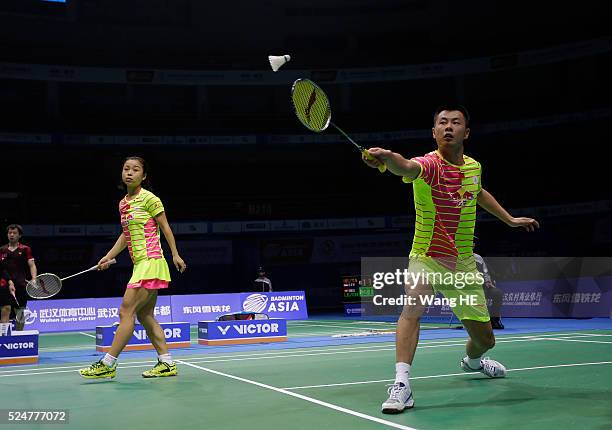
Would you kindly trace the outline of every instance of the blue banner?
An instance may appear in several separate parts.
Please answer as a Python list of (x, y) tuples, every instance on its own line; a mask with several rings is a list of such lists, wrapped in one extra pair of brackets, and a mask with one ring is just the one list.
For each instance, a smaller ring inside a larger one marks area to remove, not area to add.
[[(63, 300), (30, 300), (27, 306), (25, 328), (29, 330), (33, 329), (43, 332), (78, 330), (91, 330), (98, 326), (109, 325), (119, 321), (119, 308), (122, 297), (108, 298), (75, 299)], [(154, 311), (156, 317), (159, 322), (172, 322), (170, 296), (159, 296)]]
[(285, 292), (251, 293), (244, 293), (240, 294), (241, 311), (243, 311), (267, 314), (271, 318), (278, 318), (291, 320), (302, 319), (307, 319), (308, 315), (305, 295), (304, 291), (283, 291)]
[(201, 345), (222, 345), (252, 343), (279, 342), (287, 340), (287, 325), (285, 320), (279, 319), (271, 320), (246, 320), (216, 321), (212, 322), (204, 321), (198, 323), (198, 343)]
[(527, 281), (501, 282), (496, 285), (503, 293), (502, 316), (513, 317), (548, 317), (563, 318), (567, 317), (576, 318), (610, 317), (612, 309), (612, 276), (607, 276), (594, 277), (571, 278), (560, 281)]
[(199, 295), (180, 295), (172, 296), (171, 302), (172, 308), (172, 319), (179, 321), (185, 321), (195, 325), (200, 321), (207, 320), (211, 321), (215, 320), (218, 316), (229, 313), (242, 312), (240, 298), (240, 294), (201, 294)]
[[(159, 323), (164, 333), (166, 341), (169, 348), (190, 347), (190, 324), (186, 322), (172, 322), (168, 323)], [(145, 328), (141, 325), (136, 325), (133, 334), (125, 348), (126, 351), (133, 350), (153, 349), (153, 345), (147, 335)], [(116, 330), (117, 326), (113, 325), (111, 326), (100, 326), (96, 327), (96, 350), (100, 352), (106, 352), (110, 349)]]
[(34, 330), (29, 331), (14, 332), (9, 336), (4, 336), (0, 337), (0, 364), (21, 364), (36, 363), (38, 360), (38, 343), (39, 333)]
[(345, 316), (361, 316), (364, 312), (365, 314), (365, 308), (361, 303), (357, 302), (353, 303), (343, 303), (345, 314)]
[[(159, 296), (154, 312), (156, 319), (161, 323), (176, 321), (194, 324), (206, 320), (213, 321), (220, 315), (245, 311), (261, 313), (266, 313), (271, 318), (296, 319), (307, 319), (308, 315), (304, 291), (288, 291), (284, 292), (182, 295), (166, 296)], [(101, 298), (54, 300), (29, 300), (26, 312), (25, 329), (43, 332), (93, 330), (99, 326), (111, 325), (119, 321), (119, 308), (122, 298)]]

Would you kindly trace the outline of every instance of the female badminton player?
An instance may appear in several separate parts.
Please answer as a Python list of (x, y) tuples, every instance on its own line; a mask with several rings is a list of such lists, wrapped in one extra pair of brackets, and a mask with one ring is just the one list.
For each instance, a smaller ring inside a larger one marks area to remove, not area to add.
[(112, 378), (116, 376), (117, 358), (127, 344), (133, 333), (136, 317), (144, 327), (158, 354), (158, 363), (151, 369), (141, 375), (146, 378), (173, 376), (177, 375), (177, 368), (168, 351), (163, 331), (153, 315), (159, 289), (167, 288), (171, 280), (168, 265), (163, 255), (160, 240), (161, 229), (171, 250), (173, 263), (179, 272), (183, 273), (187, 266), (178, 253), (174, 237), (166, 217), (161, 200), (151, 192), (145, 189), (143, 185), (147, 186), (147, 165), (144, 159), (137, 157), (128, 157), (123, 161), (122, 180), (127, 189), (127, 194), (119, 203), (119, 209), (122, 231), (114, 246), (110, 250), (98, 263), (100, 269), (108, 269), (109, 261), (113, 259), (127, 247), (134, 266), (132, 276), (128, 283), (120, 308), (120, 321), (109, 352), (99, 361), (79, 371), (83, 378)]

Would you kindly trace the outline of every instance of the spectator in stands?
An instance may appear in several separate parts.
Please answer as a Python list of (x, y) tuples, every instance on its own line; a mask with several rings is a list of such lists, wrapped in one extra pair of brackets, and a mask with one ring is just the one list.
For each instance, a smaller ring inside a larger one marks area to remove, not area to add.
[(272, 284), (270, 279), (266, 276), (266, 272), (263, 266), (259, 266), (257, 270), (257, 277), (254, 282), (254, 290), (257, 291), (268, 292), (272, 292)]

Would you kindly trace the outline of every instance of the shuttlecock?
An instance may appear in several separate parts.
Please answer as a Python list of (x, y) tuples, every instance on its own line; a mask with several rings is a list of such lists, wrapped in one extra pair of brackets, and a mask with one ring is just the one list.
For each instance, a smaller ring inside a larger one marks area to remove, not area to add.
[(290, 55), (274, 56), (270, 55), (268, 58), (273, 71), (276, 72), (281, 66), (290, 61), (291, 58)]

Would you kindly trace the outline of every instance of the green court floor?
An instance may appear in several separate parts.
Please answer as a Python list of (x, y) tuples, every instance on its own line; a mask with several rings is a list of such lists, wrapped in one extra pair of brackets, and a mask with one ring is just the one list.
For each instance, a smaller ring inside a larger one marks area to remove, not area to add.
[[(0, 368), (0, 382), (3, 394), (2, 409), (68, 409), (70, 422), (65, 427), (79, 429), (265, 429), (378, 429), (382, 428), (419, 429), (612, 429), (612, 330), (595, 330), (499, 335), (497, 345), (490, 355), (504, 363), (509, 369), (508, 378), (492, 380), (481, 375), (462, 372), (458, 364), (464, 353), (464, 338), (445, 337), (421, 341), (414, 361), (411, 384), (415, 398), (415, 408), (400, 415), (391, 416), (380, 413), (380, 404), (386, 397), (386, 386), (394, 375), (394, 345), (392, 337), (368, 336), (362, 342), (317, 346), (307, 340), (341, 334), (360, 333), (367, 329), (392, 330), (394, 325), (387, 323), (313, 320), (290, 323), (291, 339), (305, 339), (303, 346), (292, 344), (291, 349), (266, 346), (258, 349), (218, 348), (212, 354), (205, 347), (195, 346), (174, 353), (180, 372), (179, 377), (152, 380), (141, 378), (140, 373), (154, 364), (154, 352), (125, 353), (121, 357), (117, 378), (109, 381), (89, 381), (81, 379), (75, 371), (96, 359), (91, 332), (42, 335), (40, 343), (41, 355), (48, 354), (52, 359), (35, 366), (9, 366)], [(46, 428), (50, 425), (24, 425), (5, 428)]]

